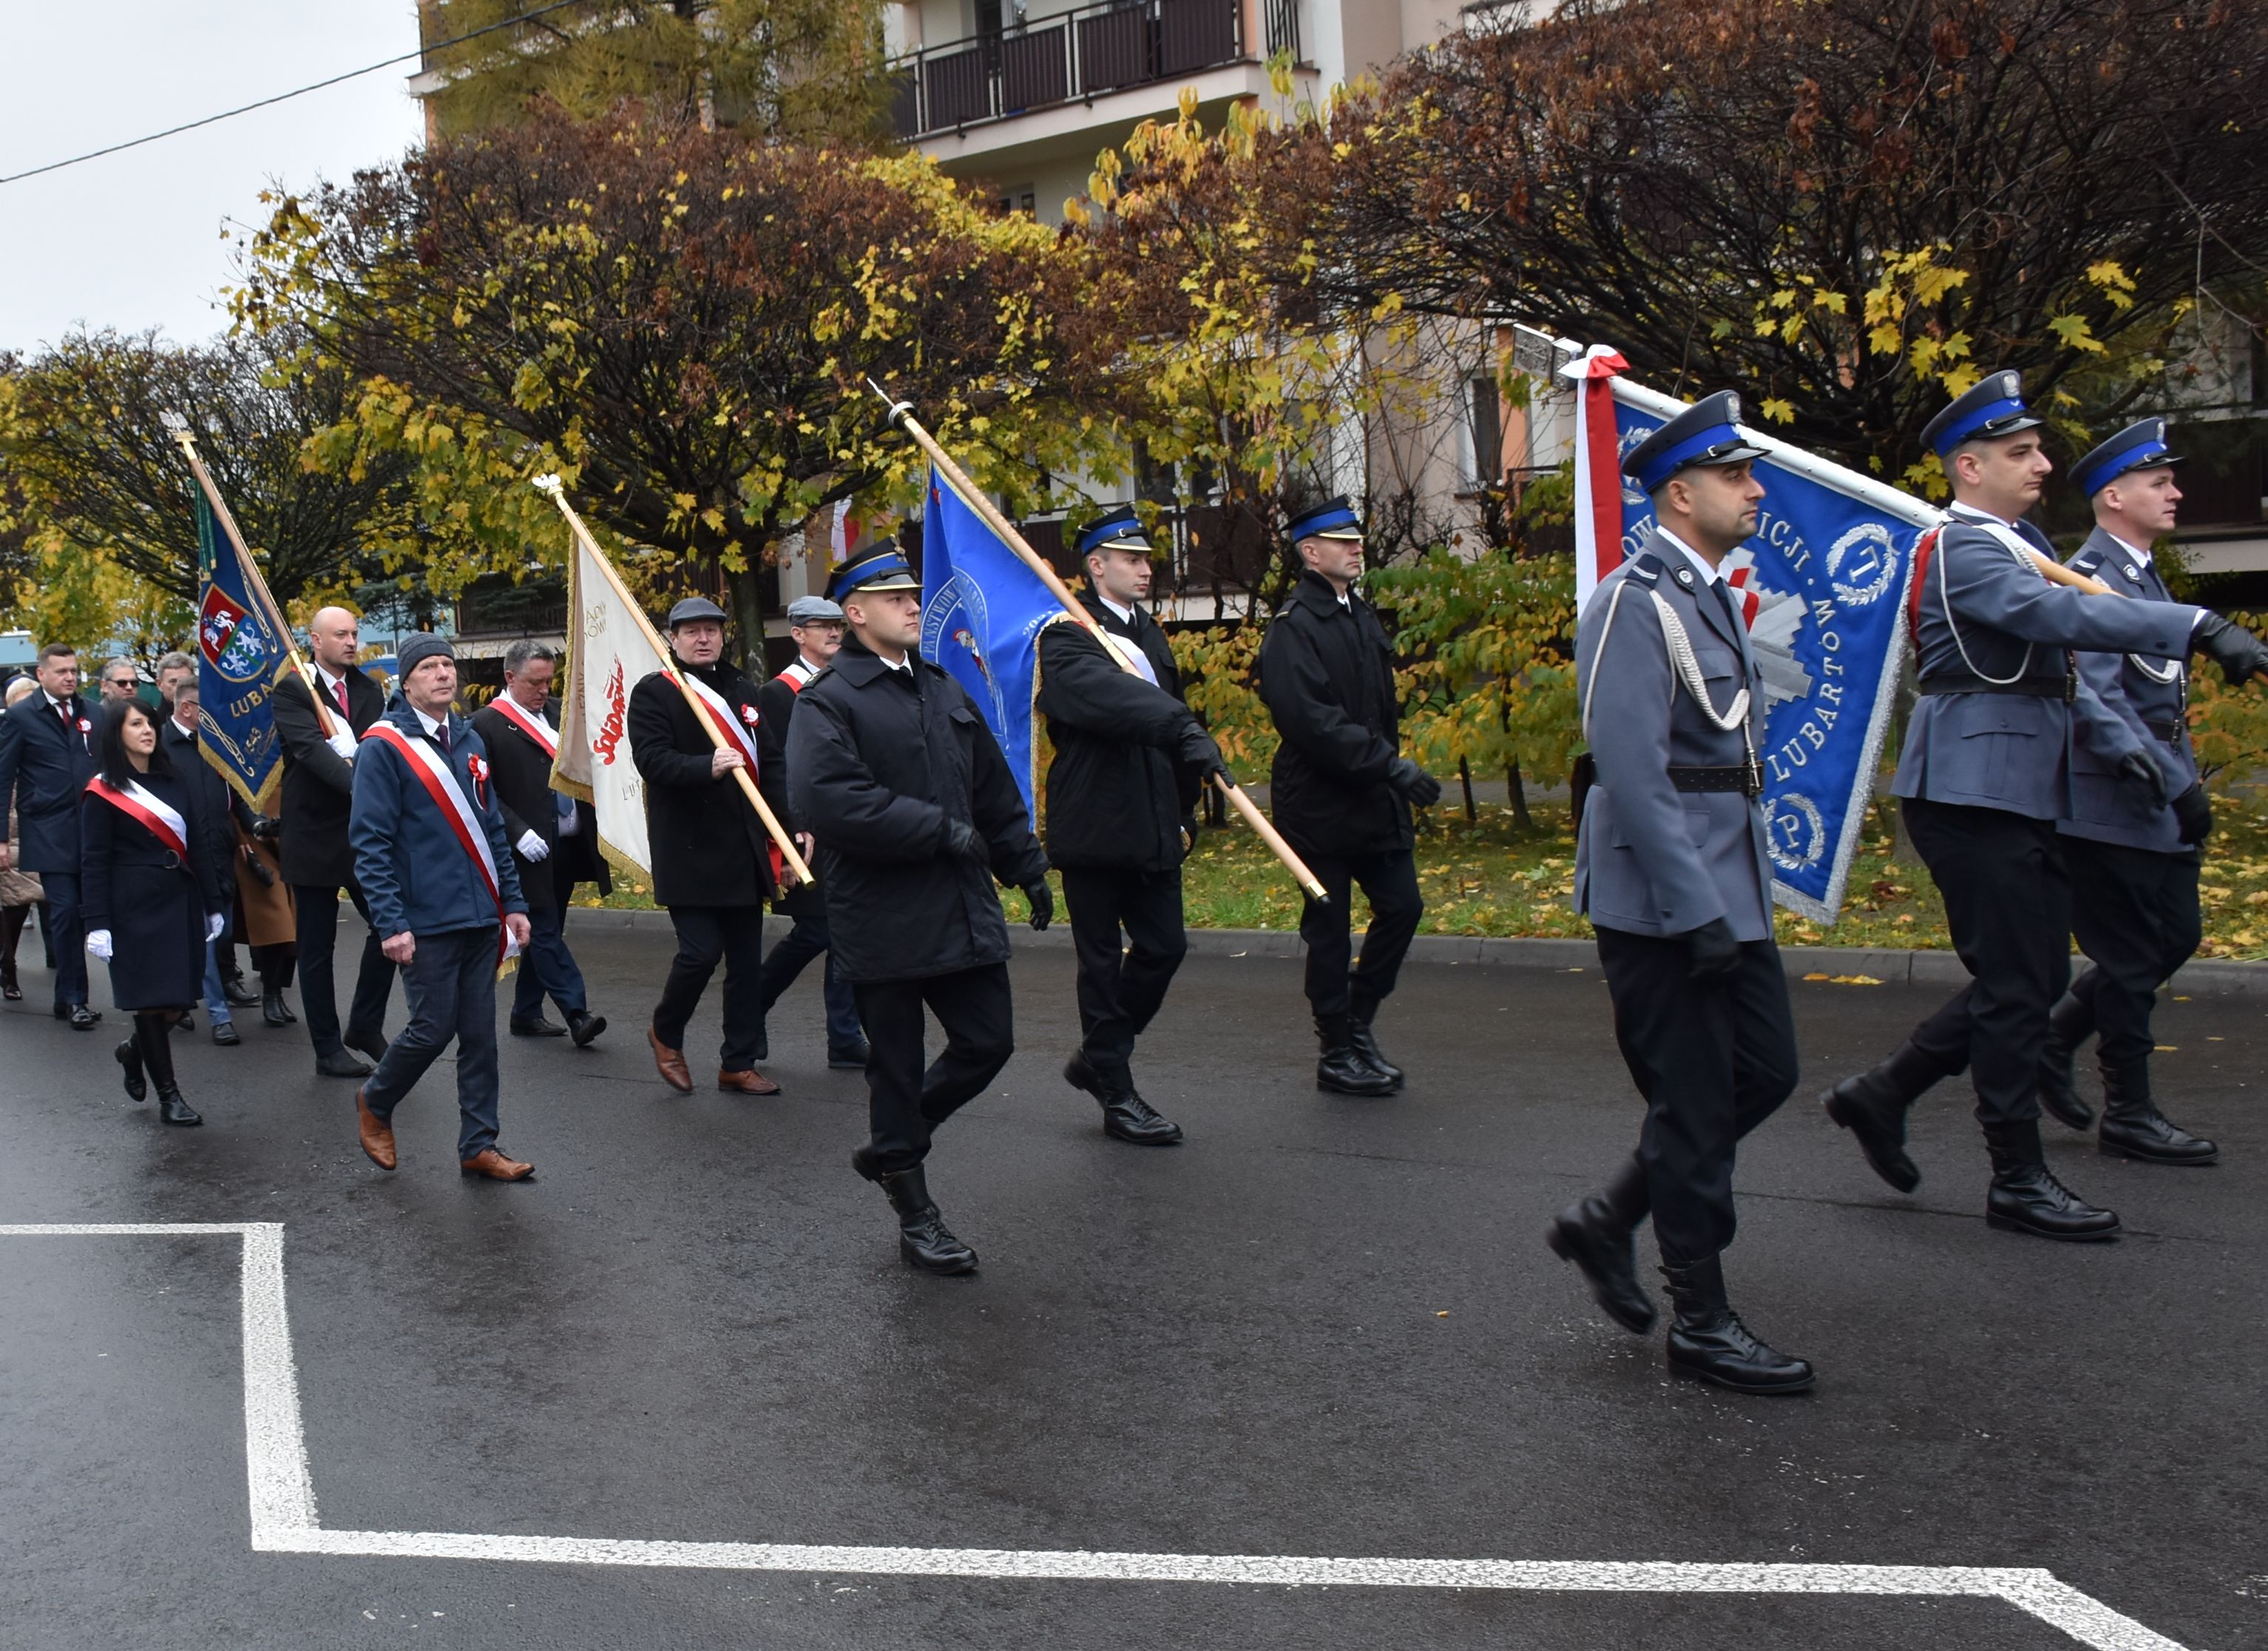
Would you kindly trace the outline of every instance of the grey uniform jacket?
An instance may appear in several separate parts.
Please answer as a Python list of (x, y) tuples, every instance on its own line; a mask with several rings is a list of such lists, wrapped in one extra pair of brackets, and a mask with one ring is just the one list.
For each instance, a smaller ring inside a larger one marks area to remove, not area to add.
[[(2168, 772), (2169, 797), (2197, 783), (2198, 775), (2186, 719), (2188, 686), (2185, 658), (2087, 651), (2078, 656), (2080, 676), (2148, 747)], [(2185, 855), (2196, 852), (2182, 844), (2173, 812), (2121, 781), (2099, 752), (2083, 745), (2073, 757), (2073, 817), (2058, 824), (2064, 833), (2134, 848)], [(2136, 601), (2165, 604), (2174, 600), (2154, 564), (2098, 527), (2067, 564), (2102, 581)]]
[[(1742, 942), (1771, 938), (1771, 879), (1761, 801), (1737, 791), (1679, 792), (1668, 772), (1671, 765), (1723, 768), (1744, 765), (1762, 737), (1763, 684), (1745, 633), (1675, 546), (1651, 533), (1642, 552), (1601, 583), (1580, 617), (1577, 643), (1579, 703), (1589, 704), (1587, 731), (1597, 774), (1579, 829), (1575, 902), (1597, 927), (1654, 936), (1676, 936), (1722, 917)], [(1653, 592), (1665, 597), (1683, 627), (1715, 709), (1725, 712), (1745, 683), (1749, 693), (1748, 731), (1721, 730), (1697, 706), (1670, 664)]]
[[(2084, 676), (2071, 684), (2066, 649), (2140, 652), (2146, 657), (2185, 657), (2199, 610), (2184, 605), (2135, 603), (2088, 593), (2051, 583), (1986, 526), (1995, 519), (1957, 504), (1921, 577), (1917, 669), (1923, 693), (1913, 711), (1893, 787), (1895, 796), (2001, 810), (2050, 821), (2072, 815), (2071, 754), (2075, 733), (2114, 772), (2125, 754), (2146, 748), (2135, 728), (2109, 708)], [(2051, 555), (2051, 545), (2030, 523), (2018, 523), (2014, 530), (2025, 543)], [(2024, 693), (1992, 690), (1985, 679), (2013, 679), (2043, 692)]]

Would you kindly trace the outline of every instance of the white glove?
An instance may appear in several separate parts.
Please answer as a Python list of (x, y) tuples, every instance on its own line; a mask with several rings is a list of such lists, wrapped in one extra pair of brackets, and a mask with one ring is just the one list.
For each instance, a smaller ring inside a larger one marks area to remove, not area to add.
[(212, 914), (208, 916), (207, 938), (209, 943), (215, 942), (221, 936), (227, 926), (227, 921), (225, 915), (218, 914)]
[(112, 934), (107, 928), (90, 931), (86, 937), (86, 950), (96, 959), (107, 962), (112, 959), (114, 953)]
[(328, 743), (333, 750), (344, 760), (352, 762), (355, 759), (358, 744), (350, 730), (342, 725), (330, 737)]
[(550, 850), (549, 845), (532, 829), (524, 831), (515, 845), (516, 851), (520, 856), (532, 862), (541, 862), (547, 858)]

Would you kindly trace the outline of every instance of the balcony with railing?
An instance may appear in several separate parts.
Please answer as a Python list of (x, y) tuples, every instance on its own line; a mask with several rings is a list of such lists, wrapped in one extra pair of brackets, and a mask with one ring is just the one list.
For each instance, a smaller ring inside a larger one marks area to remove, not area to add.
[(1144, 85), (1178, 81), (1207, 70), (1252, 62), (1285, 48), (1299, 55), (1295, 0), (1259, 0), (1260, 40), (1247, 40), (1246, 0), (1105, 0), (975, 39), (924, 48), (893, 62), (893, 119), (897, 134), (907, 140), (957, 131)]

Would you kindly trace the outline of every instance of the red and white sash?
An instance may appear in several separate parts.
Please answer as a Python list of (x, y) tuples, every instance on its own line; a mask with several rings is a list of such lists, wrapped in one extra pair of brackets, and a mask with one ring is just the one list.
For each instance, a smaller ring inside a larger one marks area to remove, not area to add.
[(148, 830), (186, 866), (188, 861), (186, 822), (181, 815), (145, 787), (133, 781), (122, 791), (98, 775), (87, 782), (88, 792), (111, 803)]
[(513, 700), (508, 691), (499, 694), (490, 702), (491, 708), (535, 743), (548, 757), (556, 759), (558, 734), (537, 714), (530, 712)]
[(512, 956), (516, 949), (503, 926), (504, 914), (497, 867), (483, 823), (467, 797), (456, 776), (439, 751), (428, 742), (410, 738), (391, 722), (382, 720), (372, 724), (363, 738), (379, 740), (399, 753), (439, 810), (478, 873), (494, 904), (499, 923), (499, 963)]
[(733, 745), (743, 756), (752, 780), (758, 771), (757, 755), (754, 744), (754, 728), (757, 715), (753, 701), (737, 708), (730, 706), (721, 695), (687, 670), (677, 672), (688, 688), (698, 695)]

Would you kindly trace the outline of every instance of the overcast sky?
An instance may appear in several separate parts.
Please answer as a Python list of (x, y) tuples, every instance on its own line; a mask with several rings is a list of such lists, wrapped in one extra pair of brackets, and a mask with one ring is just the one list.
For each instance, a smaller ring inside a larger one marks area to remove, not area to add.
[[(404, 87), (414, 61), (207, 128), (0, 188), (0, 349), (29, 351), (82, 323), (133, 332), (155, 326), (179, 341), (197, 341), (225, 327), (216, 294), (232, 279), (224, 224), (257, 222), (260, 190), (274, 179), (300, 189), (319, 176), (344, 180), (358, 167), (396, 158), (422, 136), (421, 115)], [(6, 0), (0, 4), (0, 62), (8, 70), (0, 104), (0, 177), (269, 96), (416, 48), (414, 0), (231, 0), (222, 5), (184, 5), (178, 0), (106, 0), (99, 4)]]

